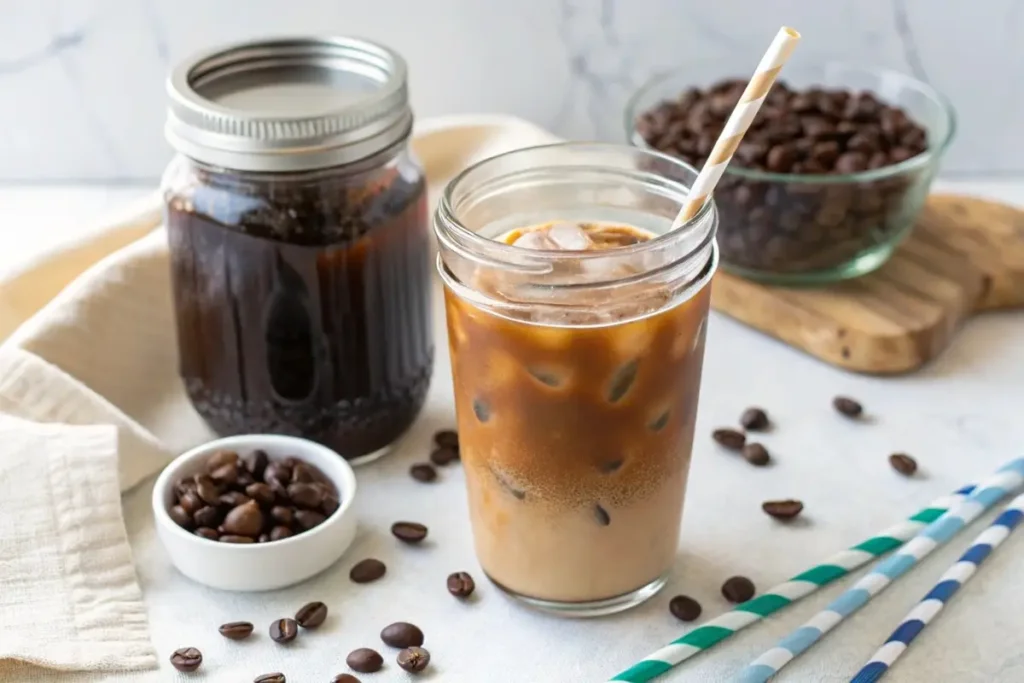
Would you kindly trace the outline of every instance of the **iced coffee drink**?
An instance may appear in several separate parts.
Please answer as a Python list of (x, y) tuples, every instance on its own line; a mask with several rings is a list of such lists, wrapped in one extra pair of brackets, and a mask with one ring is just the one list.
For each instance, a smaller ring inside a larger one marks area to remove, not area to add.
[[(441, 247), (439, 266), (446, 283), (446, 309), (460, 439), (476, 552), (488, 577), (511, 594), (544, 608), (579, 614), (608, 613), (638, 603), (660, 589), (676, 555), (697, 408), (711, 275), (715, 267), (713, 206), (677, 231), (667, 232), (693, 171), (677, 162), (654, 157), (676, 174), (674, 194), (666, 192), (673, 175), (659, 175), (637, 160), (649, 153), (600, 145), (569, 145), (518, 151), (471, 168), (448, 188), (436, 224)], [(530, 166), (528, 157), (547, 162), (553, 183), (521, 182), (545, 168)], [(474, 197), (474, 180), (490, 186), (486, 197)], [(510, 194), (487, 208), (499, 196), (504, 173)], [(586, 176), (577, 178), (580, 154), (589, 164)], [(489, 163), (505, 166), (475, 178)], [(550, 220), (525, 221), (547, 213)], [(557, 161), (575, 162), (562, 169)]]

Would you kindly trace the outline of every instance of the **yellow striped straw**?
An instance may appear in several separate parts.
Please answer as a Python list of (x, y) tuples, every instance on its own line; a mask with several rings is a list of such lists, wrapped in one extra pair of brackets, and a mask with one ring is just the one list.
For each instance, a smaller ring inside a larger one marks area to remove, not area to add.
[(673, 223), (673, 230), (697, 214), (713, 191), (782, 68), (789, 58), (801, 37), (797, 31), (788, 27), (782, 27), (765, 53), (723, 129), (708, 158), (689, 191), (689, 197)]

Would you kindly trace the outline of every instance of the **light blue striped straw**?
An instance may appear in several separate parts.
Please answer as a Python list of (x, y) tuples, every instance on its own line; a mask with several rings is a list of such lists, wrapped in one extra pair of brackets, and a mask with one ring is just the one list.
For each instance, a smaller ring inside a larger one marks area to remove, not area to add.
[(985, 530), (977, 537), (972, 545), (942, 577), (923, 599), (903, 620), (881, 648), (877, 650), (865, 666), (851, 679), (851, 683), (873, 683), (882, 678), (896, 660), (904, 653), (911, 643), (942, 609), (963, 584), (970, 580), (978, 568), (1024, 519), (1024, 494), (1015, 498)]
[(938, 547), (946, 543), (957, 533), (1001, 499), (1024, 484), (1024, 459), (1017, 459), (1000, 468), (991, 478), (981, 483), (970, 496), (920, 532), (893, 555), (875, 565), (873, 569), (827, 607), (758, 658), (742, 671), (736, 680), (742, 683), (764, 683), (800, 654), (807, 650), (827, 633)]

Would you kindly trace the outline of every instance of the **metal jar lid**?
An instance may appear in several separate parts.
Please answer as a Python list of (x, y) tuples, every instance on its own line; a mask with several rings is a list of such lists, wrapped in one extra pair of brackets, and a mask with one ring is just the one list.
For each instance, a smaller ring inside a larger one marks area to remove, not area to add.
[(168, 141), (179, 152), (198, 161), (227, 169), (266, 172), (286, 172), (321, 168), (355, 162), (391, 146), (409, 134), (413, 117), (408, 103), (406, 63), (398, 54), (380, 45), (353, 37), (287, 38), (244, 43), (196, 55), (177, 66), (166, 83), (170, 101), (165, 131)]

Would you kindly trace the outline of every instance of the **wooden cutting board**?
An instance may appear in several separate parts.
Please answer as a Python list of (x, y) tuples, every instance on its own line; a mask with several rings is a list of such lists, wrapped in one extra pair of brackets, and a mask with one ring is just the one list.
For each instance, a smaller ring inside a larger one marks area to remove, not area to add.
[(816, 288), (787, 288), (757, 284), (720, 271), (714, 278), (712, 306), (717, 310), (827, 362), (849, 370), (874, 374), (894, 374), (914, 370), (938, 355), (947, 346), (958, 327), (977, 311), (1024, 306), (1024, 210), (991, 201), (955, 195), (931, 195), (914, 229), (887, 264), (862, 278)]

